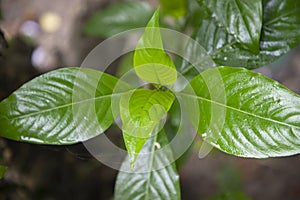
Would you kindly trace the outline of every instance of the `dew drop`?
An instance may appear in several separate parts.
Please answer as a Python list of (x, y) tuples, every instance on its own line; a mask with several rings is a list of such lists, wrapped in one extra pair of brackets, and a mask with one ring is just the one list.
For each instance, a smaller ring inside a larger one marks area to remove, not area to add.
[(157, 142), (155, 142), (154, 145), (157, 149), (160, 149), (161, 147), (161, 145)]
[(21, 136), (21, 140), (27, 141), (28, 142), (39, 143), (43, 143), (43, 141), (39, 139), (27, 136)]

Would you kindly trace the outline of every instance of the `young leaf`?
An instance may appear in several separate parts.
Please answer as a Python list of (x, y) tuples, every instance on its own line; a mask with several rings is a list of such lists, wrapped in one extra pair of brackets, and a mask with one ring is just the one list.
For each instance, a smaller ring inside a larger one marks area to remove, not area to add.
[[(127, 157), (122, 165), (118, 175), (115, 187), (115, 200), (132, 199), (142, 199), (146, 200), (159, 199), (167, 199), (178, 200), (180, 199), (180, 195), (179, 176), (176, 170), (175, 163), (172, 163), (173, 159), (173, 155), (170, 146), (165, 146), (169, 143), (163, 130), (159, 134), (152, 137), (146, 143), (137, 159), (134, 170), (132, 173), (124, 171), (130, 171), (128, 164), (130, 159)], [(160, 149), (164, 148), (164, 151), (160, 151), (154, 150), (159, 147)], [(168, 164), (164, 167), (160, 167), (163, 163)]]
[(150, 20), (146, 28), (144, 33), (141, 38), (138, 42), (134, 54), (134, 67), (137, 74), (140, 78), (147, 81), (151, 83), (155, 83), (161, 85), (170, 85), (174, 83), (177, 78), (177, 74), (175, 66), (171, 58), (165, 52), (163, 48), (162, 40), (160, 31), (159, 26), (159, 9), (157, 9), (153, 16)]
[[(205, 48), (209, 54), (218, 65), (228, 65), (236, 67), (245, 67), (251, 69), (267, 65), (275, 61), (290, 50), (295, 47), (300, 43), (300, 17), (298, 13), (300, 12), (300, 1), (290, 0), (263, 0), (263, 23), (260, 41), (260, 51), (258, 55), (250, 51), (246, 48), (234, 37), (228, 32), (225, 27), (220, 26), (212, 17), (199, 19), (201, 22), (199, 27), (194, 33), (194, 39)], [(183, 62), (180, 68), (180, 71), (186, 73), (192, 68), (187, 62)], [(191, 45), (186, 48), (188, 48), (188, 54), (193, 54), (195, 51)], [(203, 59), (199, 58), (199, 63), (201, 63)]]
[(9, 168), (5, 166), (1, 166), (0, 164), (0, 178), (1, 180), (7, 170)]
[(253, 0), (249, 1), (245, 0), (225, 0), (221, 1), (217, 0), (198, 0), (202, 5), (208, 8), (208, 10), (212, 13), (212, 17), (231, 35), (240, 43), (244, 46), (251, 52), (257, 54), (259, 51), (259, 46), (260, 36), (262, 25), (262, 4), (261, 0)]
[[(113, 94), (114, 87), (118, 81), (116, 78), (101, 72), (85, 68), (63, 68), (40, 76), (23, 85), (6, 99), (0, 102), (0, 136), (15, 140), (20, 141), (44, 144), (70, 144), (86, 140), (95, 136), (103, 132), (110, 126), (113, 121), (113, 117), (111, 111), (111, 99), (113, 95), (121, 95), (119, 94)], [(129, 88), (124, 84), (124, 90)]]
[(151, 6), (143, 2), (123, 2), (111, 6), (106, 9), (101, 11), (97, 13), (89, 19), (85, 27), (85, 33), (96, 36), (109, 37), (119, 33), (125, 31), (146, 26), (147, 22), (151, 17), (153, 13)]
[(242, 68), (221, 67), (209, 69), (193, 79), (190, 83), (195, 93), (185, 92), (178, 94), (185, 98), (198, 101), (199, 108), (199, 112), (193, 111), (200, 115), (199, 121), (193, 121), (203, 139), (217, 148), (227, 153), (244, 157), (264, 158), (268, 157), (285, 156), (300, 153), (300, 97), (275, 81), (269, 79), (260, 74), (252, 72)]
[(123, 136), (125, 143), (130, 159), (132, 166), (135, 161), (137, 156), (144, 145), (148, 139), (152, 134), (157, 134), (157, 132), (153, 132), (163, 117), (167, 112), (170, 108), (174, 100), (174, 96), (171, 92), (150, 90), (144, 89), (138, 89), (127, 93), (122, 96), (120, 100), (120, 113), (123, 125), (122, 126)]

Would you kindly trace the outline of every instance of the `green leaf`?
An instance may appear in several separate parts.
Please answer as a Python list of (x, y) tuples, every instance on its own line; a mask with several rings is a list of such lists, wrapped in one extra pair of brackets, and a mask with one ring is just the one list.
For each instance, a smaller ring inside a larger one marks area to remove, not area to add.
[[(228, 65), (239, 66), (243, 66), (249, 68), (257, 68), (272, 63), (285, 54), (290, 50), (295, 47), (300, 43), (300, 17), (298, 13), (300, 12), (300, 2), (292, 0), (270, 0), (268, 1), (263, 1), (263, 8), (264, 12), (263, 17), (263, 27), (261, 36), (260, 47), (260, 51), (259, 55), (255, 55), (247, 51), (240, 46), (240, 44), (233, 42), (233, 44), (231, 45), (224, 46), (224, 48), (218, 50), (219, 52), (214, 57), (215, 62), (221, 65)], [(227, 62), (223, 59), (227, 57)]]
[(144, 33), (141, 38), (138, 42), (134, 54), (134, 67), (137, 74), (140, 78), (149, 82), (158, 84), (163, 85), (170, 85), (174, 83), (177, 78), (177, 74), (175, 66), (171, 58), (164, 52), (159, 25), (159, 9), (157, 9), (153, 16), (150, 20), (146, 28)]
[(188, 0), (188, 4), (186, 20), (187, 20), (186, 22), (187, 24), (185, 25), (189, 25), (192, 30), (199, 26), (199, 22), (202, 20), (198, 20), (204, 18), (204, 16), (207, 16), (208, 14), (205, 8), (204, 7), (200, 7), (196, 0)]
[(285, 54), (291, 49), (297, 46), (300, 42), (300, 17), (299, 13), (300, 11), (300, 1), (294, 0), (263, 0), (264, 17), (263, 26), (261, 45), (261, 53), (264, 60), (270, 60), (271, 62)]
[[(187, 115), (186, 114), (182, 109), (181, 104), (184, 104), (178, 101), (178, 99), (175, 99), (175, 100), (167, 114), (167, 119), (164, 125), (164, 130), (169, 141), (173, 141), (170, 144), (171, 147), (173, 152), (173, 155), (176, 155), (176, 163), (177, 169), (181, 169), (180, 168), (187, 160), (192, 152), (193, 148), (192, 141), (194, 141), (195, 133), (193, 129), (190, 125), (190, 123), (187, 124), (183, 122), (183, 121), (187, 119)], [(184, 147), (185, 148), (180, 148), (180, 147)], [(185, 140), (185, 142), (182, 141)], [(184, 152), (183, 154), (181, 153)]]
[[(85, 68), (63, 68), (40, 76), (25, 84), (7, 98), (0, 103), (0, 136), (15, 140), (20, 141), (44, 144), (70, 144), (89, 139), (103, 132), (112, 124), (113, 120), (111, 109), (111, 101), (114, 87), (119, 80), (107, 74), (98, 71)], [(124, 84), (124, 90), (129, 88)], [(121, 92), (121, 81), (119, 89)], [(113, 94), (117, 96), (121, 94)]]
[[(244, 67), (252, 69), (267, 65), (275, 61), (300, 43), (300, 17), (298, 14), (300, 11), (300, 2), (293, 0), (263, 0), (263, 24), (260, 41), (260, 50), (259, 54), (253, 53), (242, 45), (240, 41), (236, 39), (233, 35), (229, 33), (225, 27), (221, 26), (211, 17), (198, 19), (201, 22), (193, 37), (201, 45), (206, 49), (208, 53), (218, 65), (228, 65), (236, 67)], [(185, 74), (193, 67), (188, 64), (189, 63), (183, 62), (180, 68)], [(194, 51), (192, 47), (188, 47), (188, 51)], [(198, 63), (202, 62), (202, 58), (199, 58)]]
[(84, 29), (87, 34), (96, 36), (109, 37), (124, 31), (142, 27), (145, 27), (148, 21), (151, 17), (154, 12), (150, 5), (143, 2), (138, 2), (124, 2), (113, 5), (104, 10), (97, 13), (89, 19)]
[(159, 0), (160, 4), (162, 8), (162, 12), (167, 15), (174, 16), (172, 17), (179, 18), (185, 16), (187, 12), (187, 0), (175, 0), (171, 1), (167, 0)]
[(1, 166), (0, 164), (0, 178), (1, 180), (7, 170), (9, 168), (5, 166)]
[(143, 89), (136, 89), (121, 96), (120, 102), (120, 113), (123, 125), (122, 126), (123, 136), (125, 143), (126, 148), (130, 157), (131, 164), (133, 165), (135, 161), (137, 156), (144, 145), (148, 139), (152, 134), (157, 134), (157, 131), (153, 129), (155, 129), (161, 120), (170, 108), (174, 100), (174, 96), (171, 92), (167, 91), (159, 91)]
[(280, 84), (258, 73), (255, 73), (243, 68), (221, 67), (210, 69), (202, 73), (191, 81), (190, 84), (194, 92), (187, 91), (177, 94), (192, 101), (198, 101), (199, 111), (192, 112), (191, 120), (197, 115), (199, 120), (193, 120), (193, 124), (197, 127), (198, 132), (206, 142), (227, 153), (243, 157), (264, 158), (268, 157), (287, 156), (300, 153), (300, 97)]
[[(186, 77), (187, 77), (191, 76), (192, 78), (197, 75), (201, 72), (205, 70), (216, 66), (216, 65), (211, 56), (211, 52), (208, 52), (201, 44), (199, 40), (201, 40), (200, 37), (196, 37), (196, 39), (194, 40), (189, 40), (185, 48), (184, 56), (180, 64), (179, 71)], [(208, 48), (211, 45), (207, 45)]]
[(130, 52), (122, 56), (118, 65), (118, 69), (116, 73), (116, 76), (120, 78), (130, 71), (133, 67), (133, 52)]
[(134, 171), (130, 171), (129, 166), (129, 158), (127, 157), (122, 165), (116, 181), (115, 190), (115, 200), (127, 200), (140, 199), (138, 200), (166, 199), (179, 200), (180, 198), (179, 176), (176, 170), (175, 162), (173, 164), (173, 155), (170, 146), (167, 146), (168, 142), (164, 131), (162, 131), (149, 139), (143, 148), (140, 155), (138, 157), (135, 166)]
[(200, 4), (208, 8), (210, 12), (213, 19), (226, 30), (226, 32), (236, 38), (238, 42), (242, 44), (250, 51), (254, 53), (259, 53), (259, 46), (260, 36), (262, 25), (262, 4), (261, 0), (254, 0), (250, 1), (246, 0), (225, 0), (221, 1), (217, 0), (199, 0)]

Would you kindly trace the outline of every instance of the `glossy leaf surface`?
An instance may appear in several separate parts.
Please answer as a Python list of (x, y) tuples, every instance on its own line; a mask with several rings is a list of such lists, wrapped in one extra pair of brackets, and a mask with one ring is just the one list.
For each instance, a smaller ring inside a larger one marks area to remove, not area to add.
[(123, 136), (125, 143), (130, 159), (132, 166), (140, 151), (148, 139), (152, 134), (156, 134), (156, 131), (154, 130), (167, 112), (170, 108), (174, 100), (174, 96), (172, 93), (165, 91), (159, 91), (143, 89), (137, 89), (127, 93), (122, 96), (120, 100), (120, 113), (123, 125), (122, 126)]
[[(115, 200), (122, 200), (126, 199), (135, 200), (169, 199), (175, 200), (179, 200), (180, 198), (179, 176), (176, 169), (175, 163), (173, 163), (173, 155), (170, 146), (165, 146), (169, 143), (163, 130), (156, 135), (150, 138), (145, 145), (137, 159), (135, 166), (134, 171), (130, 172), (124, 172), (128, 170), (129, 166), (129, 158), (127, 157), (124, 162), (117, 177), (115, 188)], [(160, 152), (156, 150), (164, 148), (164, 151)], [(162, 165), (167, 165), (164, 167), (159, 167)]]
[(0, 103), (0, 136), (15, 140), (43, 144), (70, 144), (89, 139), (103, 132), (110, 126), (113, 121), (113, 117), (111, 111), (111, 100), (114, 87), (118, 80), (110, 75), (94, 70), (83, 68), (63, 68), (40, 76), (26, 83), (7, 98)]
[(241, 44), (247, 48), (250, 52), (257, 53), (259, 52), (259, 46), (260, 36), (262, 24), (262, 5), (261, 0), (253, 0), (249, 1), (245, 0), (222, 0), (224, 1), (216, 0), (199, 0), (200, 4), (207, 7), (213, 19)]
[(143, 2), (122, 2), (124, 3), (119, 3), (111, 6), (95, 14), (87, 23), (85, 27), (85, 32), (90, 35), (100, 36), (105, 37), (109, 37), (119, 33), (125, 31), (137, 28), (145, 27), (148, 21), (151, 17), (154, 11), (151, 6)]
[(295, 47), (300, 43), (300, 17), (298, 13), (300, 12), (300, 2), (295, 0), (267, 0), (269, 1), (264, 0), (263, 3), (263, 25), (260, 44), (260, 53), (257, 55), (251, 53), (243, 48), (242, 48), (240, 44), (233, 41), (232, 45), (228, 45), (223, 48), (219, 49), (218, 52), (213, 57), (216, 62), (221, 65), (228, 65), (251, 68), (257, 68), (272, 63), (285, 54), (290, 50)]
[(161, 85), (170, 85), (174, 83), (177, 78), (177, 74), (175, 66), (172, 60), (166, 52), (164, 51), (159, 26), (159, 9), (157, 9), (153, 16), (150, 20), (146, 28), (144, 33), (141, 38), (138, 42), (134, 54), (134, 67), (137, 74), (140, 78), (151, 83), (155, 83)]
[[(275, 61), (300, 43), (300, 15), (298, 14), (300, 11), (300, 2), (296, 0), (262, 0), (263, 10), (263, 17), (260, 41), (260, 49), (259, 53), (255, 53), (244, 47), (242, 43), (223, 26), (217, 22), (209, 15), (204, 15), (199, 19), (200, 23), (199, 28), (194, 33), (195, 40), (206, 49), (209, 55), (218, 65), (226, 65), (236, 67), (244, 67), (252, 69), (267, 65)], [(184, 61), (180, 69), (186, 73), (192, 67)], [(189, 46), (187, 51), (192, 54), (196, 51), (194, 46)], [(202, 61), (200, 58), (199, 60), (200, 64)]]
[(187, 98), (198, 101), (199, 107), (199, 122), (195, 121), (193, 124), (197, 127), (199, 133), (203, 138), (207, 142), (219, 149), (230, 154), (245, 157), (261, 158), (281, 156), (286, 156), (300, 153), (300, 97), (287, 89), (279, 83), (267, 78), (260, 74), (252, 72), (242, 68), (223, 67), (219, 67), (205, 71), (193, 79), (190, 84), (194, 89), (195, 94), (180, 94)]

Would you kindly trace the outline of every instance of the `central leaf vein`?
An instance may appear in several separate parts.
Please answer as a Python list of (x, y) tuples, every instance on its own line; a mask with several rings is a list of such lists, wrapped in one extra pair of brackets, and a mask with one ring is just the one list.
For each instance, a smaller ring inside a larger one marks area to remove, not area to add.
[(185, 93), (178, 93), (178, 95), (182, 95), (198, 99), (218, 105), (235, 111), (238, 112), (248, 115), (258, 118), (262, 119), (263, 120), (268, 121), (279, 124), (293, 128), (300, 129), (300, 127), (295, 125), (283, 122), (269, 118), (263, 117), (259, 115), (254, 114), (246, 111), (235, 108), (231, 106), (226, 105), (222, 103), (217, 102), (209, 99), (198, 96), (193, 95)]
[(63, 108), (80, 104), (92, 101), (97, 101), (106, 98), (110, 98), (114, 96), (118, 96), (128, 92), (124, 92), (122, 93), (113, 94), (102, 96), (96, 97), (88, 99), (85, 99), (81, 101), (73, 102), (66, 104), (55, 107), (54, 108), (50, 108), (43, 110), (22, 115), (15, 117), (9, 118), (9, 120), (15, 120), (24, 118), (36, 115), (43, 113), (50, 112), (56, 110), (62, 109)]

